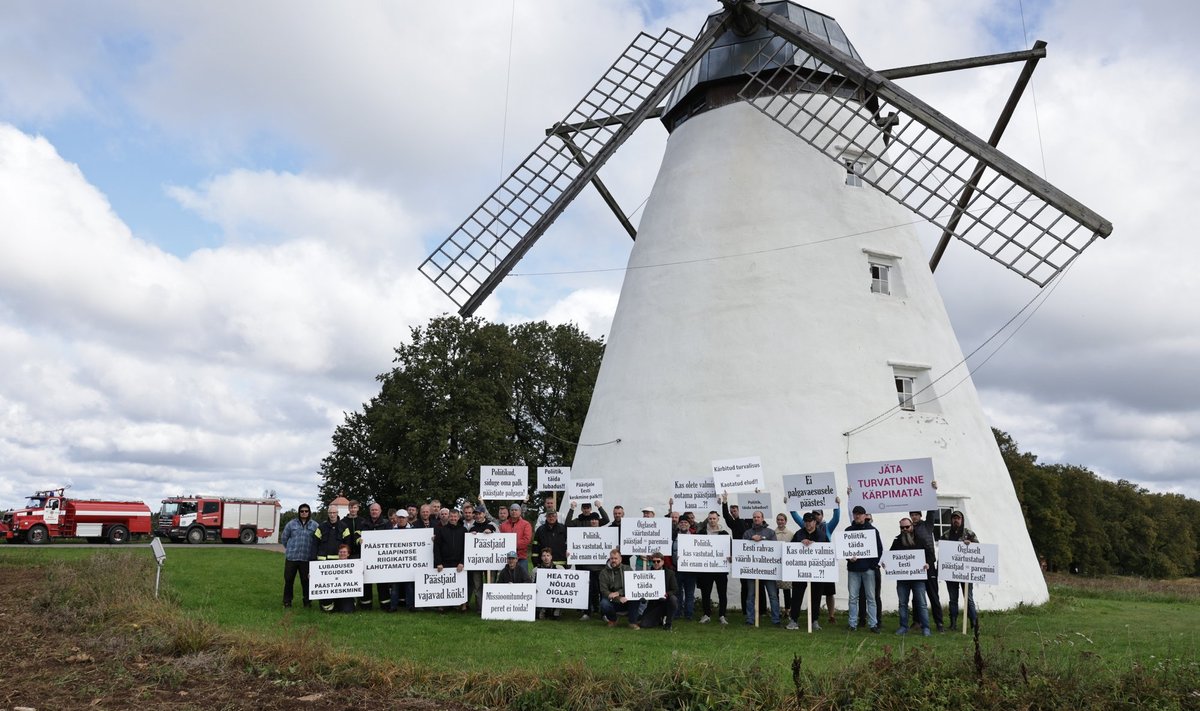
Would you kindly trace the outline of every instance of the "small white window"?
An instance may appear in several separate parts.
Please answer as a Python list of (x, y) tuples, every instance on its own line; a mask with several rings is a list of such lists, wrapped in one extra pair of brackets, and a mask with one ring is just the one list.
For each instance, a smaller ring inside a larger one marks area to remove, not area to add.
[(894, 376), (895, 385), (901, 410), (910, 411), (915, 411), (915, 405), (913, 401), (915, 377), (900, 375), (898, 374)]
[(887, 295), (891, 294), (890, 281), (889, 279), (890, 269), (889, 265), (876, 262), (869, 262), (869, 266), (871, 278), (870, 292)]
[(845, 158), (843, 161), (846, 168), (846, 177), (845, 182), (846, 186), (859, 187), (863, 186), (862, 176), (866, 168), (865, 162), (851, 158)]

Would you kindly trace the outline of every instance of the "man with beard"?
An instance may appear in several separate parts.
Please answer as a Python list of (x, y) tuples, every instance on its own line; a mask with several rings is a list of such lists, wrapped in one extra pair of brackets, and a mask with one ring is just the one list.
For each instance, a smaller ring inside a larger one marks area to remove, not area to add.
[[(865, 621), (872, 633), (879, 633), (878, 610), (875, 594), (876, 579), (879, 557), (866, 558), (851, 557), (847, 561), (849, 608), (849, 631), (855, 631), (859, 624), (860, 594), (865, 602), (866, 613)], [(882, 550), (881, 541), (877, 530), (868, 522), (865, 508), (860, 505), (853, 508), (853, 523), (847, 527), (846, 531), (865, 530), (871, 532), (876, 540), (876, 550)]]
[[(912, 597), (916, 620), (920, 625), (924, 636), (931, 636), (925, 598), (925, 580), (907, 580), (901, 579), (896, 581), (899, 609), (900, 625), (897, 635), (907, 634), (909, 627), (909, 597)], [(932, 554), (914, 533), (912, 519), (903, 517), (900, 522), (900, 532), (893, 541), (890, 547), (890, 551), (918, 551), (924, 558), (923, 570), (927, 571), (932, 564)]]
[(944, 632), (944, 623), (943, 610), (940, 598), (936, 560), (936, 543), (941, 538), (936, 528), (931, 522), (923, 520), (923, 515), (921, 511), (911, 511), (910, 515), (913, 526), (913, 533), (927, 550), (927, 559), (929, 563), (925, 588), (929, 606), (931, 622), (936, 623), (937, 632)]
[[(967, 615), (973, 629), (978, 624), (977, 612), (973, 598), (973, 589), (971, 585), (953, 582), (947, 582), (947, 588), (949, 595), (949, 605), (950, 627), (956, 630), (959, 608), (958, 603), (961, 586), (966, 588)], [(951, 524), (943, 540), (970, 543), (979, 543), (978, 538), (973, 531), (965, 527), (965, 517), (961, 511), (956, 510), (951, 513), (950, 520)]]
[(308, 503), (299, 505), (297, 518), (289, 521), (281, 534), (280, 543), (285, 546), (285, 558), (283, 607), (292, 607), (295, 577), (299, 574), (304, 608), (311, 606), (308, 592), (309, 562), (314, 556), (315, 543), (313, 535), (318, 528), (318, 524), (311, 518), (311, 509)]

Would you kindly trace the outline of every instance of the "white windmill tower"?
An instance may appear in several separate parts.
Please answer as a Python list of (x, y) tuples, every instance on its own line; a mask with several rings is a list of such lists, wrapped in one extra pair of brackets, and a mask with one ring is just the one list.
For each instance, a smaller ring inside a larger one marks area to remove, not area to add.
[[(641, 34), (562, 123), (420, 267), (467, 315), (474, 311), (587, 183), (594, 183), (635, 241), (581, 441), (620, 443), (578, 449), (572, 468), (576, 477), (603, 477), (609, 501), (633, 506), (668, 498), (673, 479), (704, 476), (712, 460), (759, 454), (771, 489), (781, 493), (783, 474), (836, 469), (843, 478), (846, 461), (933, 457), (941, 505), (962, 508), (982, 539), (1002, 543), (1001, 585), (976, 592), (982, 609), (1045, 602), (1047, 593), (1013, 490), (931, 273), (951, 235), (1042, 287), (1092, 242), (1111, 233), (1111, 224), (994, 148), (1043, 49), (880, 72), (865, 66), (834, 19), (791, 3), (723, 0), (724, 10), (711, 16), (694, 41), (669, 29), (657, 38)], [(981, 140), (893, 83), (891, 79), (1012, 61), (1027, 63), (989, 143)], [(646, 118), (660, 116), (670, 133), (662, 165), (637, 233), (596, 176), (601, 165)], [(944, 230), (942, 242), (928, 263), (913, 228), (914, 214)]]

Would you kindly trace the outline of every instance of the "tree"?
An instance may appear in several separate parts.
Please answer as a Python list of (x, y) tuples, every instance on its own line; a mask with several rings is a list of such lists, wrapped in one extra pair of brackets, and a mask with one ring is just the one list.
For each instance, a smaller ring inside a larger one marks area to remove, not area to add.
[(496, 464), (539, 466), (570, 465), (603, 353), (603, 340), (592, 339), (573, 325), (553, 326), (544, 322), (515, 325), (493, 324), (478, 318), (444, 316), (411, 330), (412, 341), (395, 349), (394, 369), (379, 376), (380, 392), (360, 410), (347, 414), (332, 436), (333, 450), (321, 463), (321, 500), (326, 501), (340, 493), (352, 499), (375, 499), (388, 506), (407, 504), (435, 496), (445, 501), (477, 493), (479, 465)]

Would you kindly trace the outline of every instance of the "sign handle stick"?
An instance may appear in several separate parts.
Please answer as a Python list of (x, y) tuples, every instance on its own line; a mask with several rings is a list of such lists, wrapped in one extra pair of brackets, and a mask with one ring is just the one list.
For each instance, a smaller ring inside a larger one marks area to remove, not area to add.
[(970, 592), (969, 583), (959, 583), (963, 598), (961, 611), (962, 613), (962, 634), (966, 635), (967, 633), (969, 612), (969, 596)]
[(759, 627), (762, 610), (760, 609), (762, 606), (759, 599), (760, 593), (760, 583), (759, 579), (755, 579), (755, 588), (754, 592), (753, 603), (755, 606), (755, 620), (754, 625), (757, 629)]
[[(808, 582), (809, 601), (805, 613), (807, 621), (807, 630), (810, 635), (813, 631), (812, 623), (817, 606), (817, 602), (815, 582)], [(795, 603), (795, 597), (793, 599)]]
[(159, 596), (159, 588), (160, 580), (162, 569), (162, 561), (158, 561), (157, 564), (155, 586), (155, 597), (158, 598)]

